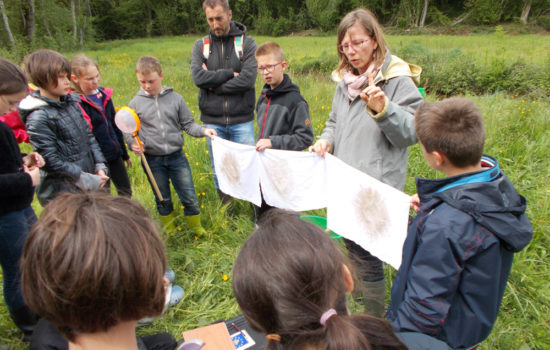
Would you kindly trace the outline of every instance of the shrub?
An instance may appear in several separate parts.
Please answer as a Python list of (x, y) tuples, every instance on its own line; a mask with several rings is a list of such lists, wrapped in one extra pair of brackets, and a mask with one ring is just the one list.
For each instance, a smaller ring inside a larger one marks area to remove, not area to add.
[(327, 32), (334, 29), (338, 25), (340, 18), (338, 11), (338, 2), (334, 0), (305, 0), (305, 3), (310, 16), (312, 19), (315, 25), (319, 27), (322, 31)]
[(537, 24), (544, 28), (546, 30), (550, 30), (550, 15), (542, 15), (544, 16), (540, 16), (537, 20)]
[(428, 11), (428, 20), (430, 24), (437, 25), (441, 25), (446, 26), (451, 25), (452, 21), (447, 15), (440, 11), (437, 7), (433, 6), (429, 6)]
[(267, 16), (259, 16), (254, 23), (254, 26), (259, 35), (271, 35), (275, 23), (275, 19), (271, 17)]
[(426, 88), (429, 92), (446, 96), (466, 94), (484, 94), (498, 92), (505, 92), (515, 95), (525, 95), (539, 99), (548, 99), (550, 84), (550, 61), (541, 66), (528, 64), (521, 60), (512, 61), (496, 58), (484, 64), (474, 61), (467, 55), (459, 49), (453, 49), (443, 53), (430, 53), (428, 49), (419, 43), (412, 43), (394, 51), (397, 55), (409, 62), (420, 65), (423, 69), (420, 86)]
[(282, 36), (287, 34), (291, 32), (292, 28), (292, 24), (290, 20), (282, 17), (275, 21), (275, 25), (273, 27), (272, 35), (275, 36)]
[(306, 56), (302, 58), (292, 62), (293, 72), (305, 74), (318, 72), (319, 73), (326, 73), (330, 74), (336, 68), (338, 64), (338, 60), (336, 55), (329, 55), (326, 50), (322, 51), (320, 56), (314, 57)]
[(491, 25), (499, 22), (502, 16), (503, 12), (502, 4), (500, 2), (491, 0), (465, 0), (465, 8), (470, 10), (471, 12), (469, 19), (472, 23), (477, 24), (487, 24)]

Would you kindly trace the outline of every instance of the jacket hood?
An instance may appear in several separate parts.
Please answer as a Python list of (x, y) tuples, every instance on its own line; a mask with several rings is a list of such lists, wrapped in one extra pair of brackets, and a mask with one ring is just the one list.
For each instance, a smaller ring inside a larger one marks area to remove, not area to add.
[(296, 92), (300, 95), (300, 90), (298, 86), (293, 83), (288, 75), (284, 74), (283, 80), (279, 86), (272, 90), (268, 84), (265, 84), (261, 92), (262, 96), (264, 93), (268, 99), (269, 98), (282, 94), (285, 94), (289, 92)]
[(384, 62), (375, 79), (375, 83), (378, 83), (380, 81), (385, 81), (398, 76), (407, 76), (411, 77), (417, 86), (420, 84), (420, 77), (422, 70), (420, 66), (413, 64), (409, 63), (398, 57), (391, 54), (389, 50), (387, 50)]
[(51, 106), (55, 108), (61, 108), (65, 107), (67, 103), (72, 102), (79, 102), (80, 100), (78, 96), (72, 94), (68, 94), (60, 98), (60, 101), (56, 101), (40, 95), (39, 90), (33, 91), (26, 97), (21, 101), (18, 107), (19, 114), (24, 125), (27, 118), (32, 112), (36, 110), (47, 106)]
[(228, 33), (220, 36), (217, 36), (211, 29), (208, 34), (212, 37), (224, 38), (236, 36), (243, 35), (246, 33), (246, 26), (238, 22), (235, 22), (231, 21), (230, 24), (230, 28)]
[[(515, 252), (522, 250), (530, 241), (533, 233), (531, 224), (525, 214), (526, 206), (526, 199), (517, 192), (504, 173), (499, 169), (497, 160), (491, 157), (483, 156), (493, 164), (490, 168), (481, 171), (438, 180), (416, 179), (418, 193), (426, 207), (421, 210), (429, 210), (441, 201), (469, 215), (479, 224), (487, 229), (504, 242), (506, 249)], [(487, 171), (493, 177), (493, 181), (468, 183), (468, 179)], [(438, 191), (460, 180), (461, 185)]]
[[(170, 87), (163, 86), (161, 91), (158, 96), (161, 96), (165, 95), (170, 92), (174, 90), (172, 89), (174, 88)], [(140, 88), (137, 95), (140, 96), (149, 98), (153, 98), (155, 97), (151, 95), (146, 92), (141, 88)]]
[(114, 91), (112, 90), (114, 89), (108, 88), (101, 88), (100, 86), (99, 90), (103, 92), (107, 98), (107, 99), (111, 99)]

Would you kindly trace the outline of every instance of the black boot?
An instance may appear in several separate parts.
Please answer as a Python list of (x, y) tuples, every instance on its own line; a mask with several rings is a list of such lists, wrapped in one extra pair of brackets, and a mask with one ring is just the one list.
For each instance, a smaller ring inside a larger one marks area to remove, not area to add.
[(30, 338), (38, 321), (39, 317), (34, 313), (26, 306), (21, 307), (15, 310), (10, 310), (10, 315), (16, 326), (23, 332), (25, 341), (30, 341)]
[(217, 189), (217, 192), (220, 199), (222, 203), (222, 206), (226, 207), (226, 212), (229, 216), (233, 216), (234, 212), (233, 203), (233, 197), (225, 193), (219, 189)]
[(230, 196), (219, 189), (217, 189), (217, 192), (220, 199), (222, 203), (222, 205), (224, 205), (226, 204), (234, 198)]

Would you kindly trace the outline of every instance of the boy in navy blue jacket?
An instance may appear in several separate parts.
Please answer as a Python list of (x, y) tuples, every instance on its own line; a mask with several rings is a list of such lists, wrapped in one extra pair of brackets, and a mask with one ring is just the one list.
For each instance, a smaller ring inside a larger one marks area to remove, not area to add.
[(403, 251), (403, 259), (393, 284), (392, 297), (387, 316), (396, 332), (419, 332), (433, 336), (445, 342), (452, 348), (473, 348), (488, 336), (496, 319), (510, 271), (514, 253), (523, 249), (529, 242), (532, 236), (532, 227), (525, 213), (526, 199), (518, 194), (494, 158), (482, 155), (485, 137), (485, 131), (480, 111), (471, 100), (463, 98), (452, 98), (437, 103), (425, 104), (417, 110), (415, 118), (415, 129), (427, 163), (436, 170), (443, 172), (449, 177), (435, 180), (416, 179), (418, 195), (413, 196), (412, 206), (419, 212), (410, 227)]

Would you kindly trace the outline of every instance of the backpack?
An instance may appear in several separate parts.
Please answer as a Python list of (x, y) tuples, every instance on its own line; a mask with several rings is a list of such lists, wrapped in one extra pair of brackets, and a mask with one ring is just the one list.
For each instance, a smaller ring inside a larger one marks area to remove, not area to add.
[[(243, 35), (235, 36), (233, 37), (234, 47), (234, 51), (239, 59), (240, 60), (242, 59), (244, 52), (244, 33)], [(210, 36), (208, 36), (203, 38), (203, 47), (202, 52), (205, 59), (207, 61), (210, 53)]]

